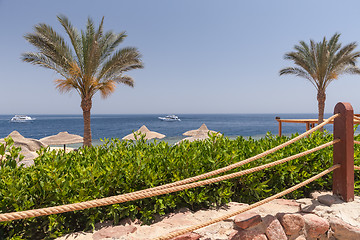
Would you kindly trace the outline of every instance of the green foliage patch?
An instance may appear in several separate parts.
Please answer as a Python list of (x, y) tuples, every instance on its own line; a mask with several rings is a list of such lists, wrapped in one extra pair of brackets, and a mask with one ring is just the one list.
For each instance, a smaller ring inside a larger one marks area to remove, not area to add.
[[(0, 212), (5, 213), (60, 205), (91, 200), (136, 191), (173, 182), (214, 170), (256, 155), (288, 141), (289, 137), (267, 134), (264, 138), (258, 139), (238, 137), (234, 140), (213, 136), (206, 141), (186, 142), (173, 146), (163, 142), (148, 143), (142, 138), (136, 142), (105, 139), (103, 145), (89, 148), (85, 147), (70, 153), (58, 152), (42, 149), (33, 166), (25, 168), (17, 165), (15, 159), (19, 157), (19, 148), (11, 148), (11, 139), (6, 146), (0, 145)], [(127, 217), (140, 219), (145, 223), (150, 223), (156, 214), (162, 215), (182, 207), (187, 207), (193, 210), (221, 205), (233, 201), (252, 203), (275, 194), (303, 181), (331, 166), (332, 162), (332, 146), (317, 152), (265, 170), (237, 178), (179, 192), (125, 203), (60, 214), (0, 223), (0, 236), (9, 239), (52, 239), (69, 232), (93, 229), (95, 223), (110, 220), (116, 224), (122, 219)], [(268, 156), (223, 174), (226, 174), (257, 166), (287, 157), (323, 144), (334, 139), (331, 134), (314, 133), (314, 134)], [(287, 195), (287, 198), (299, 198), (308, 196), (313, 190), (331, 190), (332, 174), (328, 174), (316, 181)], [(355, 144), (355, 164), (360, 166), (360, 147)], [(356, 194), (359, 195), (360, 172), (356, 170), (355, 187)]]

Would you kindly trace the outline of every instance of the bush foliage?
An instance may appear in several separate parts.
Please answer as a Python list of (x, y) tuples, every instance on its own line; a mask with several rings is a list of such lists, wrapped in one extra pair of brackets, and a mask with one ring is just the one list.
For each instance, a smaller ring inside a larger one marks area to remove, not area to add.
[[(156, 142), (148, 143), (143, 139), (136, 141), (121, 141), (117, 139), (105, 140), (103, 145), (89, 148), (86, 147), (70, 153), (58, 152), (41, 149), (34, 165), (26, 168), (16, 165), (15, 161), (19, 153), (19, 148), (10, 148), (11, 139), (7, 145), (0, 145), (1, 166), (0, 171), (0, 212), (5, 213), (54, 206), (91, 200), (135, 191), (169, 183), (214, 170), (259, 154), (291, 139), (268, 134), (264, 138), (258, 139), (238, 137), (234, 141), (224, 137), (212, 137), (206, 141), (186, 142), (172, 146), (165, 142)], [(187, 207), (193, 210), (211, 206), (219, 206), (230, 201), (252, 203), (275, 194), (303, 181), (331, 166), (332, 162), (332, 146), (317, 152), (265, 170), (237, 178), (179, 192), (130, 202), (60, 214), (0, 223), (0, 236), (9, 239), (51, 239), (69, 232), (92, 229), (95, 223), (110, 220), (116, 224), (122, 219), (127, 217), (140, 219), (145, 223), (150, 223), (156, 213), (161, 215), (182, 207)], [(264, 164), (293, 155), (331, 141), (333, 137), (330, 133), (315, 133), (310, 136), (263, 158), (228, 172), (226, 174)], [(300, 198), (308, 196), (313, 190), (331, 190), (332, 174), (328, 174), (314, 182), (287, 195), (287, 198)], [(355, 164), (360, 165), (360, 146), (355, 144)], [(355, 181), (355, 192), (359, 195), (360, 174), (357, 170)], [(4, 155), (7, 150), (8, 155)]]

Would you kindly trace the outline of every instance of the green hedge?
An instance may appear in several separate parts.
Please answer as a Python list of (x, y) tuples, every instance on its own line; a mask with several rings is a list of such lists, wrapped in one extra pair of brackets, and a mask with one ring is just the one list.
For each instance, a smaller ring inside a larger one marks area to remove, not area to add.
[[(289, 137), (280, 137), (269, 134), (258, 140), (239, 137), (233, 141), (223, 137), (212, 137), (208, 140), (190, 143), (186, 142), (173, 146), (163, 142), (148, 143), (142, 139), (136, 142), (115, 139), (105, 140), (103, 145), (84, 149), (66, 154), (62, 150), (58, 153), (44, 149), (39, 152), (40, 156), (35, 161), (35, 165), (27, 168), (17, 167), (15, 161), (19, 149), (6, 147), (12, 153), (1, 163), (0, 174), (0, 213), (26, 210), (86, 201), (140, 190), (172, 182), (211, 171), (245, 159), (263, 152), (289, 140)], [(156, 214), (164, 214), (182, 207), (187, 207), (194, 210), (214, 205), (219, 206), (230, 201), (237, 201), (245, 203), (252, 203), (284, 190), (311, 177), (332, 165), (332, 146), (315, 153), (266, 170), (229, 180), (175, 193), (114, 205), (54, 215), (0, 223), (0, 236), (9, 239), (51, 239), (69, 232), (92, 229), (96, 222), (112, 220), (116, 223), (125, 217), (138, 218), (145, 223), (150, 223)], [(312, 148), (332, 140), (332, 134), (315, 133), (311, 137), (303, 139), (266, 157), (226, 173), (234, 172), (277, 160)], [(313, 190), (330, 190), (332, 182), (330, 174), (286, 196), (288, 198), (299, 198), (308, 196)], [(359, 194), (360, 171), (356, 171), (356, 194)], [(360, 147), (355, 146), (355, 162), (360, 166), (359, 153)], [(6, 150), (0, 144), (0, 157)]]

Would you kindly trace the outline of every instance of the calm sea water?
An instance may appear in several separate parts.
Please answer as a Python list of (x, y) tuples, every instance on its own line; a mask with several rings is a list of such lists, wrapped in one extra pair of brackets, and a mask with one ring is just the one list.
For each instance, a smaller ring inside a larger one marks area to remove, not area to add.
[[(278, 123), (275, 119), (276, 115), (282, 118), (301, 119), (317, 118), (317, 114), (186, 114), (178, 115), (181, 121), (171, 122), (162, 121), (158, 119), (159, 115), (152, 114), (142, 115), (99, 115), (93, 114), (91, 120), (92, 132), (92, 136), (96, 143), (97, 139), (110, 138), (121, 138), (145, 125), (152, 131), (156, 131), (166, 135), (165, 141), (172, 142), (183, 138), (182, 134), (186, 131), (199, 128), (204, 122), (210, 130), (218, 131), (228, 137), (243, 136), (262, 137), (268, 132), (278, 135)], [(29, 115), (37, 119), (30, 123), (10, 123), (11, 115), (0, 115), (0, 138), (5, 137), (15, 129), (25, 137), (38, 139), (55, 134), (62, 131), (67, 131), (73, 134), (83, 135), (83, 122), (82, 115)], [(305, 124), (283, 123), (283, 134), (287, 135), (298, 132), (301, 133), (305, 131)], [(333, 126), (331, 124), (326, 128), (331, 131)], [(324, 117), (329, 117), (329, 114)]]

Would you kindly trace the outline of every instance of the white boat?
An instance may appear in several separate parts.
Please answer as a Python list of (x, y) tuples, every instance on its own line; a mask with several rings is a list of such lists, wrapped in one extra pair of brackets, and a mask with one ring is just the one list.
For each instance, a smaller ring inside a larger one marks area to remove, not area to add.
[(168, 115), (164, 117), (158, 117), (160, 120), (165, 121), (181, 121), (179, 117), (175, 115)]
[(28, 116), (24, 115), (14, 115), (16, 116), (12, 117), (10, 121), (13, 122), (30, 122), (36, 119), (34, 118), (32, 118)]

